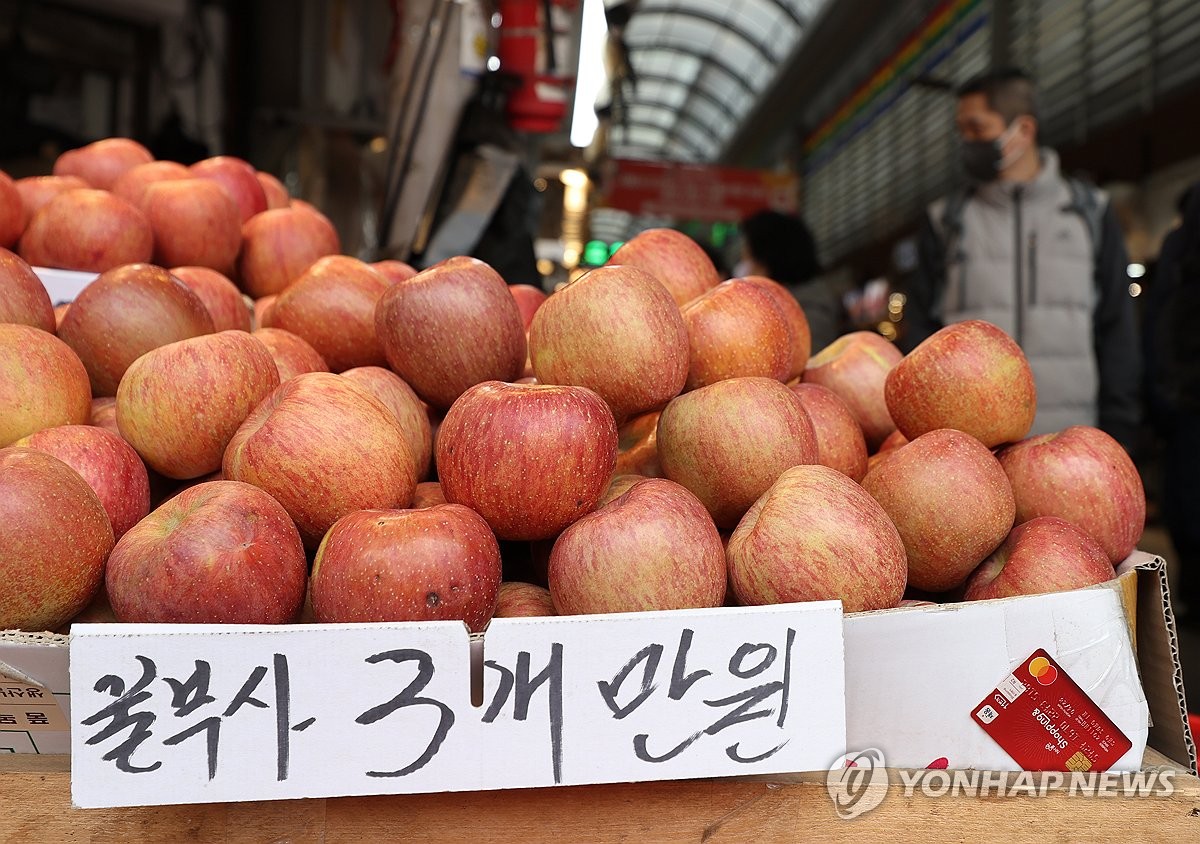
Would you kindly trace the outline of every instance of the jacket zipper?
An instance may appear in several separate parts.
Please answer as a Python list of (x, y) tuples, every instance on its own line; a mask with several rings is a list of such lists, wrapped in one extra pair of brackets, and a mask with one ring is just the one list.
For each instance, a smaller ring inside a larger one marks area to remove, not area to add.
[(1023, 346), (1023, 306), (1022, 275), (1024, 259), (1022, 213), (1022, 204), (1023, 186), (1017, 185), (1014, 189), (1013, 195), (1014, 207), (1015, 241), (1014, 281), (1015, 293), (1015, 339), (1018, 345)]
[(1030, 306), (1037, 306), (1037, 231), (1032, 231), (1029, 237), (1029, 257), (1028, 262), (1029, 274)]

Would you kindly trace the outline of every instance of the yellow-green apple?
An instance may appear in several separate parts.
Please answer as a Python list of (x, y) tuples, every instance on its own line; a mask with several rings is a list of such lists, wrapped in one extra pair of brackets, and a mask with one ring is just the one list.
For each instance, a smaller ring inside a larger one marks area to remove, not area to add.
[(770, 294), (789, 326), (791, 342), (792, 360), (788, 378), (793, 378), (803, 374), (811, 353), (811, 330), (803, 309), (795, 297), (787, 288), (771, 279), (761, 276), (745, 276), (742, 280), (753, 284)]
[(468, 389), (447, 412), (436, 438), (436, 467), (447, 501), (466, 505), (482, 515), (501, 540), (535, 540), (553, 537), (593, 508), (604, 491), (612, 474), (617, 450), (617, 429), (610, 409), (598, 395), (584, 387), (509, 384), (491, 380)]
[(426, 407), (411, 388), (397, 374), (381, 367), (367, 366), (345, 370), (341, 375), (364, 387), (383, 403), (396, 417), (417, 460), (417, 479), (428, 477), (432, 459), (433, 440), (431, 425)]
[(547, 298), (546, 293), (540, 289), (531, 285), (524, 284), (508, 285), (509, 291), (518, 305), (525, 330), (529, 332), (534, 315)]
[(134, 449), (118, 435), (102, 428), (85, 425), (66, 425), (43, 430), (17, 441), (14, 445), (33, 449), (58, 458), (78, 473), (97, 495), (108, 517), (115, 538), (119, 539), (150, 511), (149, 482), (146, 467)]
[(111, 192), (144, 211), (143, 201), (146, 190), (151, 184), (162, 181), (186, 180), (194, 178), (189, 169), (184, 165), (170, 161), (155, 161), (139, 165), (127, 171), (118, 178), (111, 188)]
[(0, 543), (0, 630), (19, 629), (36, 632), (56, 629), (88, 605), (102, 580), (105, 563), (115, 543), (111, 527), (100, 500), (80, 475), (56, 457), (27, 448), (7, 448), (0, 450)]
[(719, 528), (732, 529), (751, 506), (789, 467), (818, 462), (818, 445), (813, 426), (798, 396), (780, 382), (769, 378), (738, 378), (721, 381), (678, 397), (669, 404), (659, 418), (657, 434), (658, 456), (665, 476), (691, 490), (709, 510)]
[(120, 436), (119, 427), (116, 420), (116, 397), (98, 397), (91, 400), (91, 411), (89, 424), (109, 431)]
[(243, 289), (255, 298), (279, 293), (294, 281), (319, 258), (340, 252), (340, 243), (337, 233), (328, 220), (318, 214), (290, 207), (266, 211), (256, 215), (242, 226), (242, 249), (238, 261), (238, 277)]
[(787, 321), (769, 293), (747, 281), (731, 280), (722, 283), (683, 307), (682, 312), (689, 340), (689, 368), (685, 389), (692, 390), (734, 377), (765, 377), (785, 382), (792, 365), (790, 330)]
[(14, 184), (20, 196), (23, 212), (22, 233), (35, 213), (55, 196), (69, 190), (86, 189), (90, 186), (83, 180), (74, 176), (32, 176), (16, 180)]
[(284, 508), (269, 495), (252, 485), (230, 481), (214, 481), (189, 487), (161, 505), (120, 539), (109, 558), (105, 579), (107, 593), (117, 620), (132, 623), (282, 624), (296, 620), (304, 601), (307, 581), (307, 562), (299, 534)]
[(494, 618), (548, 617), (556, 615), (549, 589), (530, 583), (517, 581), (501, 582)]
[(147, 264), (129, 264), (104, 272), (78, 295), (59, 328), (59, 335), (79, 356), (88, 372), (95, 396), (113, 396), (125, 372), (136, 359), (151, 350), (169, 343), (213, 333), (213, 320), (203, 302), (188, 286), (161, 267)]
[(30, 265), (101, 273), (118, 266), (151, 260), (154, 244), (151, 226), (141, 211), (121, 198), (102, 190), (80, 189), (61, 192), (33, 215), (20, 241), (18, 252)]
[(90, 416), (91, 393), (85, 368), (74, 352), (53, 334), (27, 325), (0, 323), (0, 447), (6, 446), (23, 437), (49, 427), (87, 423)]
[(720, 283), (720, 277), (710, 258), (698, 244), (682, 232), (664, 228), (652, 228), (641, 232), (621, 246), (611, 257), (607, 264), (634, 266), (648, 272), (668, 290), (678, 305), (682, 306), (703, 294)]
[(988, 557), (967, 579), (963, 596), (964, 600), (981, 600), (1073, 590), (1109, 581), (1115, 577), (1114, 567), (1107, 554), (1093, 538), (1075, 525), (1056, 517), (1045, 516), (1032, 519), (1016, 526), (999, 548)]
[(424, 509), (448, 503), (442, 491), (440, 482), (426, 481), (417, 484), (414, 492), (412, 504), (412, 509)]
[(869, 449), (874, 450), (897, 428), (889, 413), (885, 395), (885, 383), (888, 373), (903, 358), (901, 353), (890, 341), (872, 331), (859, 331), (843, 335), (808, 360), (803, 378), (804, 382), (815, 383), (832, 390), (847, 404), (862, 429)]
[(329, 367), (319, 353), (300, 337), (281, 329), (269, 328), (261, 328), (252, 332), (252, 336), (261, 341), (268, 350), (275, 362), (279, 373), (280, 383), (286, 382), (299, 375), (314, 372), (329, 372)]
[(679, 309), (667, 291), (651, 275), (634, 267), (610, 266), (586, 273), (548, 298), (535, 313), (529, 331), (529, 354), (538, 383), (584, 386), (599, 394), (609, 405), (619, 423), (636, 414), (659, 409), (681, 392), (688, 377), (689, 359), (688, 332)]
[(665, 479), (646, 479), (634, 484), (622, 495), (568, 527), (555, 542), (549, 560), (548, 581), (554, 607), (559, 614), (568, 615), (718, 607), (724, 603), (727, 579), (725, 556), (717, 529), (702, 503), (684, 487)]
[(317, 260), (293, 283), (280, 293), (264, 317), (264, 327), (286, 330), (302, 338), (320, 354), (334, 373), (357, 367), (386, 365), (383, 349), (375, 330), (375, 307), (390, 285), (382, 275), (360, 260), (348, 256), (332, 255)]
[(416, 483), (416, 459), (395, 416), (365, 388), (348, 379), (327, 373), (307, 373), (284, 382), (255, 409), (235, 433), (225, 453), (222, 469), (225, 478), (255, 484), (279, 500), (296, 523), (307, 547), (315, 548), (328, 529), (340, 518), (356, 510), (409, 506)]
[(396, 260), (382, 260), (370, 264), (371, 267), (385, 277), (391, 285), (399, 283), (415, 276), (418, 272), (415, 268), (404, 262)]
[(290, 207), (290, 196), (286, 188), (280, 180), (272, 174), (259, 170), (255, 175), (263, 191), (267, 205), (267, 210)]
[(895, 450), (868, 472), (861, 485), (880, 503), (898, 529), (907, 552), (909, 572), (908, 582), (917, 589), (940, 593), (960, 586), (974, 569), (1002, 543), (1014, 524), (1015, 506), (1012, 489), (997, 458), (975, 438), (953, 429), (932, 431)]
[(219, 185), (236, 205), (241, 223), (245, 223), (255, 215), (268, 209), (267, 197), (253, 167), (242, 159), (231, 156), (216, 156), (191, 165), (190, 170), (193, 176), (211, 180)]
[(7, 173), (0, 171), (0, 248), (5, 248), (14, 245), (20, 237), (25, 227), (26, 221), (26, 214), (21, 196), (14, 182)]
[(255, 329), (262, 328), (265, 324), (267, 314), (277, 298), (278, 294), (272, 294), (257, 299), (253, 299), (253, 321)]
[(635, 474), (647, 477), (662, 477), (662, 471), (658, 456), (657, 441), (657, 429), (660, 412), (657, 411), (643, 414), (627, 421), (618, 429), (618, 454), (614, 471), (616, 475)]
[(121, 380), (117, 393), (117, 419), (121, 434), (153, 469), (174, 480), (196, 478), (220, 469), (227, 444), (252, 411), (280, 384), (278, 370), (264, 344), (245, 331), (225, 331), (168, 344), (152, 350), (133, 362)]
[(817, 441), (818, 464), (835, 469), (855, 481), (861, 481), (867, 471), (868, 458), (865, 440), (861, 429), (849, 408), (834, 392), (817, 384), (807, 383), (798, 383), (788, 386), (800, 399), (812, 424)]
[(1040, 516), (1056, 516), (1076, 525), (1097, 541), (1114, 564), (1121, 562), (1131, 554), (1143, 532), (1146, 510), (1144, 488), (1136, 466), (1118, 442), (1101, 430), (1086, 426), (1072, 426), (1058, 433), (1032, 437), (1000, 451), (999, 458), (1012, 486), (1016, 501), (1016, 521), (1022, 523)]
[(241, 246), (241, 226), (236, 205), (216, 182), (204, 178), (154, 182), (145, 189), (142, 207), (154, 233), (154, 261), (163, 266), (194, 265), (211, 268), (224, 273), (232, 271)]
[(896, 607), (904, 593), (908, 568), (903, 540), (886, 512), (864, 489), (837, 470), (816, 464), (789, 468), (748, 511), (730, 537), (727, 553), (731, 585), (742, 606), (840, 599), (845, 612), (858, 612)]
[(314, 563), (312, 578), (312, 602), (316, 620), (325, 623), (462, 620), (473, 633), (483, 630), (495, 611), (501, 579), (501, 561), (497, 541), (485, 521), (471, 509), (453, 503), (425, 509), (395, 510), (368, 510), (351, 513), (337, 522), (322, 541)]
[(57, 176), (77, 176), (96, 189), (110, 190), (121, 175), (137, 166), (154, 160), (149, 150), (135, 141), (125, 138), (109, 138), (94, 142), (82, 147), (64, 152), (57, 158), (53, 167), (53, 174)]
[(247, 306), (242, 294), (228, 277), (217, 271), (204, 266), (180, 266), (170, 269), (170, 273), (189, 287), (204, 304), (214, 322), (214, 331), (237, 330), (251, 332), (251, 310)]
[(970, 434), (990, 448), (1026, 437), (1033, 423), (1037, 404), (1033, 373), (1019, 345), (1001, 329), (983, 320), (970, 320), (946, 326), (922, 342), (887, 374), (884, 392), (888, 410), (897, 427), (910, 440), (932, 430), (951, 428)]
[(489, 380), (512, 381), (522, 376), (527, 346), (520, 313), (502, 278), (484, 262), (469, 258), (452, 258), (424, 271), (406, 281), (390, 286), (379, 300), (375, 314), (376, 330), (389, 364), (427, 403), (445, 410), (470, 387)]
[(54, 309), (46, 289), (28, 264), (22, 258), (0, 246), (0, 323), (23, 324), (54, 334), (56, 327)]

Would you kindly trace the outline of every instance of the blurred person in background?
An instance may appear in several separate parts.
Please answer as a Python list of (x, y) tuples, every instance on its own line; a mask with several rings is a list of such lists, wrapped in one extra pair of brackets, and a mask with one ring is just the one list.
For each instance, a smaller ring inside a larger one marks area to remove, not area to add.
[(1120, 227), (1106, 196), (1093, 185), (1062, 175), (1055, 151), (1039, 146), (1036, 96), (1033, 81), (1019, 69), (997, 70), (971, 80), (958, 90), (956, 121), (962, 161), (970, 184), (930, 206), (919, 240), (919, 265), (908, 296), (906, 345), (909, 349), (947, 323), (978, 318), (998, 325), (1020, 344), (1031, 364), (1037, 387), (1038, 410), (1032, 433), (1049, 433), (1077, 424), (1101, 427), (1129, 450), (1134, 443), (1139, 420), (1140, 349), (1133, 302), (1128, 292), (1127, 256)]
[(814, 354), (838, 337), (840, 324), (839, 303), (827, 284), (817, 277), (821, 273), (813, 234), (798, 216), (765, 209), (745, 219), (741, 225), (741, 259), (734, 268), (734, 277), (764, 276), (784, 285), (802, 306), (809, 323)]
[(1200, 308), (1200, 182), (1186, 192), (1180, 202), (1180, 222), (1164, 240), (1152, 284), (1148, 288), (1144, 303), (1147, 404), (1152, 425), (1165, 442), (1163, 474), (1163, 517), (1180, 562), (1180, 590), (1187, 609), (1183, 622), (1200, 627), (1200, 334), (1193, 325)]

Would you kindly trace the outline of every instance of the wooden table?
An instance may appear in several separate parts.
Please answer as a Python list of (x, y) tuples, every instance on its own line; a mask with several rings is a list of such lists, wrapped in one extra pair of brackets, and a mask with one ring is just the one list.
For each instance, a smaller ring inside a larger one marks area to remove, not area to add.
[[(837, 818), (820, 773), (748, 780), (707, 780), (446, 794), (88, 810), (71, 808), (68, 757), (15, 756), (0, 762), (0, 842), (26, 844), (85, 841), (146, 842), (275, 842), (345, 844), (369, 842), (555, 842), (754, 842), (843, 840), (950, 841), (1200, 841), (1200, 779), (1182, 772), (1174, 776), (1174, 794), (1168, 797), (1079, 797), (1059, 790), (1042, 797), (905, 797), (896, 771), (882, 805), (852, 822)], [(1150, 751), (1147, 765), (1168, 763)]]

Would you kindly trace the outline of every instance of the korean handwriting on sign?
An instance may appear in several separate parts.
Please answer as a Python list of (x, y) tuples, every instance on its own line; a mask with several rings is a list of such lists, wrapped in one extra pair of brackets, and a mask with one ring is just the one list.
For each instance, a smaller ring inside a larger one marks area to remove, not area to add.
[[(791, 657), (796, 630), (788, 628), (783, 649), (769, 643), (743, 643), (735, 650), (726, 667), (730, 677), (749, 682), (743, 690), (715, 699), (701, 698), (704, 705), (712, 709), (715, 719), (708, 725), (680, 739), (660, 737), (657, 741), (645, 733), (634, 736), (633, 747), (637, 758), (650, 763), (665, 762), (678, 756), (706, 735), (715, 736), (739, 724), (774, 716), (777, 729), (782, 731), (786, 720), (790, 687)], [(614, 718), (625, 719), (660, 690), (656, 682), (666, 648), (661, 644), (651, 644), (644, 648), (619, 670), (612, 680), (599, 682), (599, 690)], [(694, 631), (685, 628), (681, 634), (670, 673), (669, 685), (665, 691), (668, 700), (680, 701), (694, 691), (702, 696), (701, 684), (713, 673), (705, 668), (688, 672), (687, 662)], [(749, 764), (767, 759), (783, 748), (789, 740), (785, 739), (774, 746), (745, 751), (737, 741), (725, 746), (726, 755), (735, 762)], [(640, 665), (641, 682), (632, 695), (627, 683)]]
[[(156, 729), (169, 734), (159, 742), (164, 747), (173, 747), (195, 737), (202, 737), (206, 746), (208, 778), (213, 779), (217, 773), (221, 728), (224, 721), (235, 717), (246, 707), (268, 709), (271, 705), (257, 696), (269, 697), (260, 688), (269, 670), (273, 673), (273, 699), (276, 723), (277, 779), (282, 782), (288, 778), (291, 732), (301, 732), (313, 724), (313, 717), (296, 724), (290, 724), (290, 676), (286, 656), (275, 653), (270, 670), (266, 665), (256, 666), (222, 710), (217, 697), (210, 692), (212, 666), (205, 660), (195, 660), (193, 670), (187, 678), (159, 677), (156, 663), (148, 657), (137, 655), (142, 675), (131, 685), (118, 675), (104, 675), (94, 686), (95, 691), (113, 697), (112, 701), (82, 721), (85, 726), (103, 726), (86, 740), (86, 745), (99, 745), (117, 736), (123, 739), (103, 755), (101, 759), (114, 763), (119, 771), (130, 773), (143, 773), (158, 770), (162, 764), (161, 759), (152, 762), (134, 761), (133, 756), (145, 742), (155, 736)], [(173, 720), (166, 725), (155, 725), (158, 717), (146, 704), (154, 695), (169, 693)]]

